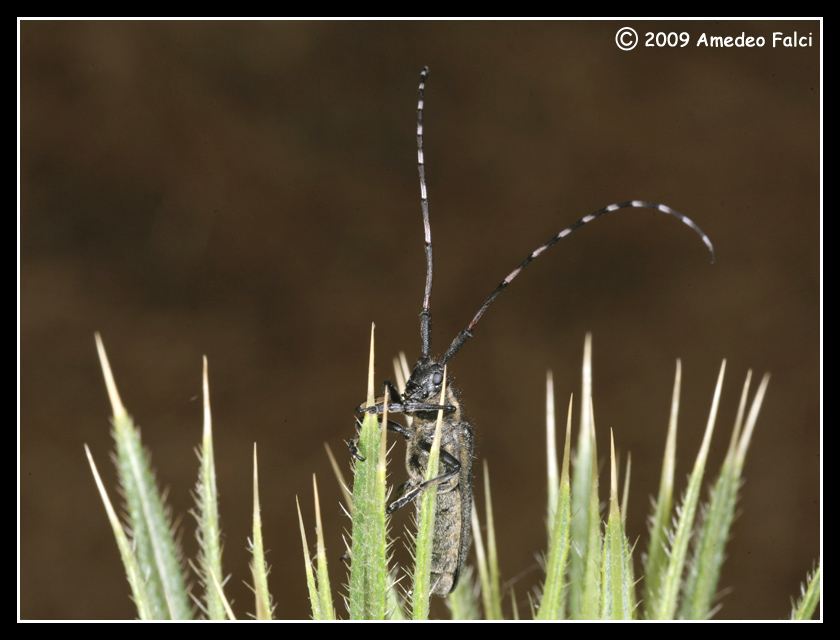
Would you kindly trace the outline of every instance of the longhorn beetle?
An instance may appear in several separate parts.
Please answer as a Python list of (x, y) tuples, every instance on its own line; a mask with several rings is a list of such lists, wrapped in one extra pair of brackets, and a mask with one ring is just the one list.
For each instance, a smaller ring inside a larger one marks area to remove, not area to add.
[[(469, 550), (472, 497), (472, 462), (474, 450), (473, 428), (462, 415), (458, 393), (451, 385), (446, 389), (445, 404), (440, 404), (444, 367), (472, 336), (473, 329), (495, 298), (518, 276), (521, 271), (546, 250), (578, 228), (606, 213), (627, 208), (650, 208), (675, 217), (698, 234), (710, 252), (714, 263), (714, 250), (710, 239), (692, 220), (665, 205), (637, 200), (610, 205), (586, 216), (560, 232), (535, 250), (498, 285), (485, 301), (467, 327), (456, 336), (440, 360), (431, 357), (431, 321), (430, 300), (433, 270), (433, 257), (423, 149), (423, 116), (425, 84), (429, 71), (425, 66), (421, 73), (417, 111), (417, 135), (418, 167), (425, 238), (426, 278), (422, 310), (420, 314), (421, 353), (402, 394), (388, 381), (384, 382), (385, 395), (370, 407), (364, 403), (356, 409), (357, 413), (382, 414), (387, 401), (389, 413), (402, 413), (406, 415), (408, 427), (389, 420), (386, 427), (407, 439), (406, 467), (409, 479), (398, 491), (398, 497), (386, 510), (391, 513), (412, 501), (431, 486), (438, 486), (432, 561), (432, 592), (444, 597), (456, 587)], [(440, 451), (441, 475), (425, 482), (425, 473), (431, 448), (437, 413), (443, 411), (442, 436)], [(364, 461), (357, 448), (358, 436), (350, 439), (349, 449), (357, 459)]]

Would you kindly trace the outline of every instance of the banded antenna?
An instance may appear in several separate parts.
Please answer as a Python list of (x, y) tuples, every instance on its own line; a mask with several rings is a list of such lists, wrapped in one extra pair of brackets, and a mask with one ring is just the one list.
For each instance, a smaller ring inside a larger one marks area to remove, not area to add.
[[(553, 245), (580, 227), (607, 213), (628, 208), (647, 208), (657, 210), (678, 219), (698, 235), (711, 253), (711, 263), (715, 260), (714, 248), (710, 239), (693, 220), (666, 205), (640, 200), (634, 200), (610, 205), (584, 217), (561, 231), (545, 243), (530, 253), (521, 264), (505, 277), (485, 301), (465, 330), (460, 332), (452, 342), (441, 360), (441, 364), (447, 364), (471, 337), (473, 330), (490, 305), (503, 290), (519, 275), (522, 270)], [(433, 254), (423, 148), (423, 117), (425, 84), (429, 71), (429, 67), (424, 67), (421, 73), (417, 111), (417, 133), (418, 167), (423, 217), (427, 270), (423, 306), (420, 316), (421, 320), (421, 336), (422, 356), (428, 358), (430, 354), (431, 340), (431, 320), (430, 301), (433, 273)]]

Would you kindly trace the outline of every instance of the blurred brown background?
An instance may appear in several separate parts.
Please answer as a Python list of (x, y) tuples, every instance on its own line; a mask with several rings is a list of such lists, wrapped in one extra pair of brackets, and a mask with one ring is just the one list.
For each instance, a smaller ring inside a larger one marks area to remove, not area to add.
[[(745, 470), (746, 481), (722, 579), (722, 618), (782, 618), (820, 551), (820, 340), (819, 23), (634, 23), (636, 31), (689, 32), (691, 46), (618, 51), (613, 36), (625, 23), (299, 22), (23, 22), (21, 26), (20, 615), (25, 618), (129, 618), (136, 616), (114, 541), (84, 456), (86, 442), (113, 489), (107, 400), (94, 346), (93, 331), (101, 331), (124, 402), (138, 423), (181, 529), (188, 557), (196, 551), (191, 506), (201, 425), (200, 357), (208, 355), (229, 591), (242, 618), (253, 606), (246, 586), (253, 444), (258, 442), (265, 532), (279, 619), (309, 617), (294, 500), (299, 495), (310, 533), (314, 527), (311, 475), (318, 474), (333, 582), (345, 582), (341, 536), (347, 525), (322, 443), (348, 463), (345, 441), (353, 432), (353, 408), (364, 398), (370, 323), (377, 322), (377, 380), (392, 377), (390, 358), (401, 350), (417, 358), (424, 264), (414, 130), (419, 70), (431, 66), (426, 105), (426, 155), (436, 261), (433, 351), (441, 353), (497, 283), (534, 248), (571, 222), (609, 203), (638, 198), (665, 203), (692, 217), (713, 238), (719, 260), (713, 265), (698, 238), (678, 222), (650, 211), (625, 211), (583, 228), (528, 269), (496, 303), (450, 367), (477, 432), (477, 460), (489, 460), (504, 579), (511, 580), (522, 612), (541, 575), (534, 557), (545, 548), (544, 371), (554, 370), (559, 405), (579, 389), (583, 335), (594, 333), (595, 407), (602, 455), (612, 428), (620, 452), (633, 454), (629, 528), (640, 556), (647, 540), (645, 522), (657, 484), (676, 357), (683, 362), (678, 481), (681, 492), (701, 438), (720, 362), (727, 357), (727, 377), (709, 470), (719, 469), (747, 369), (773, 375)], [(700, 34), (765, 36), (814, 33), (811, 48), (710, 49), (693, 45)], [(396, 443), (392, 481), (403, 482), (403, 443)], [(408, 508), (393, 523), (401, 554)]]

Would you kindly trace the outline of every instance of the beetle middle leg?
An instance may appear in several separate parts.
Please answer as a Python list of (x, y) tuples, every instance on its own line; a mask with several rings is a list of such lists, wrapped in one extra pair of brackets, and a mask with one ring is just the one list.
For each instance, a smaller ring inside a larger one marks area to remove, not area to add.
[[(394, 513), (395, 511), (418, 498), (421, 494), (433, 486), (446, 482), (459, 475), (461, 469), (461, 465), (457, 458), (447, 451), (440, 449), (440, 461), (451, 469), (447, 472), (435, 478), (420, 483), (410, 480), (405, 483), (399, 488), (398, 493), (402, 496), (390, 504), (387, 509), (388, 514)], [(431, 451), (431, 443), (427, 441), (420, 442), (420, 447), (428, 453)]]
[[(351, 454), (358, 460), (363, 462), (367, 459), (358, 452), (358, 442), (360, 437), (358, 434), (348, 440), (348, 448)], [(403, 435), (407, 440), (410, 436), (410, 432), (407, 427), (396, 422), (388, 420), (387, 425), (388, 430)], [(360, 428), (360, 424), (357, 420), (357, 432)], [(381, 428), (382, 419), (380, 416), (379, 422)]]

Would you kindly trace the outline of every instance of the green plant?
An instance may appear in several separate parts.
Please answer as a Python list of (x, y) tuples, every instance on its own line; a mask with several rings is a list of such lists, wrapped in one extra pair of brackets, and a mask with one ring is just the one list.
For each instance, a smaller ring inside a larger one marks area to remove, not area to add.
[[(100, 336), (96, 333), (96, 343), (113, 413), (112, 424), (120, 486), (126, 502), (126, 522), (124, 526), (112, 505), (89, 450), (85, 445), (87, 456), (117, 542), (140, 619), (192, 619), (194, 614), (181, 560), (182, 555), (172, 529), (171, 520), (155, 481), (148, 458), (140, 440), (139, 432), (122, 404)], [(194, 599), (204, 616), (210, 619), (234, 619), (222, 589), (223, 575), (221, 567), (221, 536), (218, 524), (218, 508), (207, 373), (207, 362), (205, 358), (203, 379), (204, 423), (202, 444), (199, 451), (200, 463), (199, 480), (196, 489), (196, 516), (200, 549), (196, 565), (201, 591)], [(269, 619), (272, 609), (267, 587), (267, 567), (265, 563), (259, 512), (256, 457), (256, 449), (254, 455), (254, 515), (252, 541), (252, 569), (255, 598), (255, 616), (259, 619)]]
[[(540, 592), (532, 596), (530, 616), (542, 620), (569, 619), (706, 619), (713, 615), (724, 546), (734, 517), (744, 461), (769, 379), (765, 374), (747, 409), (751, 374), (747, 375), (726, 457), (706, 504), (700, 507), (703, 477), (723, 382), (725, 361), (721, 368), (704, 437), (680, 505), (674, 509), (674, 468), (681, 369), (678, 361), (659, 490), (655, 504), (641, 577), (634, 576), (633, 551), (624, 529), (630, 469), (628, 457), (622, 497), (619, 491), (617, 460), (611, 444), (609, 500), (605, 523), (599, 511), (597, 460), (591, 392), (591, 341), (588, 336), (584, 353), (582, 411), (574, 464), (570, 464), (572, 404), (570, 400), (561, 463), (556, 454), (553, 388), (550, 372), (547, 385), (548, 497), (548, 547), (545, 557), (545, 578)], [(97, 345), (111, 403), (120, 483), (127, 504), (125, 527), (108, 499), (89, 450), (88, 457), (118, 544), (140, 619), (194, 618), (177, 543), (138, 433), (121, 402), (98, 334)], [(434, 524), (435, 491), (430, 489), (421, 496), (420, 518), (413, 544), (415, 561), (406, 595), (399, 592), (392, 572), (388, 536), (385, 431), (370, 414), (362, 423), (358, 447), (368, 460), (354, 465), (353, 494), (344, 493), (352, 521), (349, 582), (346, 598), (351, 619), (427, 619), (429, 612), (428, 556)], [(204, 378), (204, 428), (195, 512), (201, 549), (196, 565), (201, 593), (196, 595), (201, 615), (214, 620), (234, 617), (222, 590), (221, 550), (207, 378), (205, 359)], [(469, 568), (448, 601), (454, 619), (486, 619), (502, 619), (502, 599), (487, 468), (484, 464), (486, 541), (482, 538), (475, 507), (472, 514), (479, 585), (475, 585)], [(306, 580), (314, 619), (336, 619), (321, 522), (317, 485), (313, 479), (316, 513), (316, 560), (313, 566), (299, 508)], [(268, 588), (260, 522), (255, 450), (252, 578), (255, 596), (254, 617), (268, 620), (274, 615)], [(810, 620), (819, 602), (821, 568), (811, 573), (790, 617)], [(373, 403), (373, 364), (368, 379), (368, 403)], [(426, 477), (435, 477), (436, 456), (432, 454)], [(514, 620), (520, 615), (511, 596)], [(330, 452), (335, 474), (342, 475)]]

